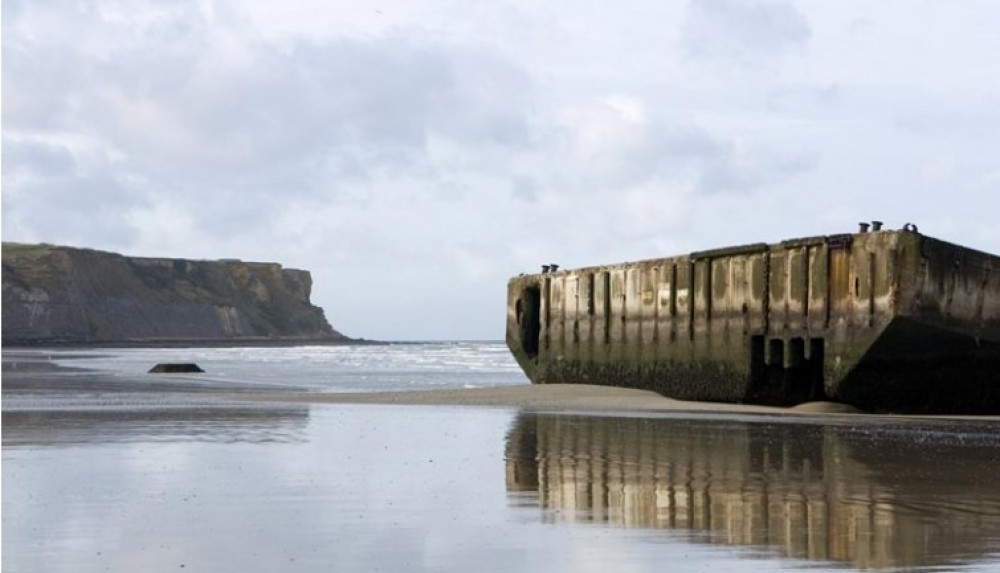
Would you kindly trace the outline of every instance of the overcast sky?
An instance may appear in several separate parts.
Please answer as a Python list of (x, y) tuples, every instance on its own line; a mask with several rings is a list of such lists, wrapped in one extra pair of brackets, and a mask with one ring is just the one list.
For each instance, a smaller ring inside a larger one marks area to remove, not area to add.
[(615, 2), (398, 0), (338, 2), (326, 0), (209, 0), (195, 1), (3, 0), (2, 28), (3, 240), (64, 244), (145, 256), (273, 261), (313, 272), (313, 302), (324, 308), (332, 326), (351, 336), (381, 339), (501, 339), (507, 278), (551, 262), (570, 267), (672, 255), (735, 244), (852, 231), (860, 220), (882, 219), (893, 229), (913, 221), (923, 233), (1000, 254), (1000, 4), (994, 0), (953, 2), (909, 0), (620, 0)]

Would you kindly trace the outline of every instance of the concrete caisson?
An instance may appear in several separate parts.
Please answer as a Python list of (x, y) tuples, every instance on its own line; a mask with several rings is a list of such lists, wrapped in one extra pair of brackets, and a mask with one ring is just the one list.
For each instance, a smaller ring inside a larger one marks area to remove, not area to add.
[(821, 399), (838, 400), (872, 411), (976, 413), (1000, 413), (1000, 257), (924, 236), (911, 226), (901, 231), (882, 230), (790, 240), (775, 244), (753, 244), (674, 257), (518, 276), (508, 284), (507, 343), (521, 367), (533, 383), (589, 383), (647, 389), (678, 399), (786, 405)]

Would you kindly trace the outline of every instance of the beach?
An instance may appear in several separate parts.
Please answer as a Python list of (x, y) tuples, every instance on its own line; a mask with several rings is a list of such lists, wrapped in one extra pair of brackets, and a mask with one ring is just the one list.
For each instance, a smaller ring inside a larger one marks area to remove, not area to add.
[[(966, 418), (875, 416), (833, 403), (813, 403), (787, 409), (676, 401), (648, 392), (584, 385), (531, 386), (517, 376), (496, 344), (465, 344), (353, 350), (108, 350), (3, 352), (3, 571), (160, 571), (277, 570), (508, 571), (514, 569), (569, 571), (612, 569), (693, 571), (716, 570), (993, 570), (1000, 566), (1000, 489), (993, 480), (1000, 468), (1000, 427), (994, 417)], [(206, 375), (151, 375), (144, 372), (151, 358), (178, 359), (186, 355), (206, 367)]]
[(514, 387), (338, 394), (298, 393), (277, 393), (231, 396), (236, 398), (297, 403), (435, 405), (508, 407), (547, 410), (600, 412), (606, 413), (621, 412), (646, 413), (683, 411), (700, 412), (779, 414), (829, 414), (862, 413), (849, 405), (827, 402), (813, 402), (788, 408), (675, 400), (650, 391), (581, 384), (558, 384), (554, 385), (526, 385)]

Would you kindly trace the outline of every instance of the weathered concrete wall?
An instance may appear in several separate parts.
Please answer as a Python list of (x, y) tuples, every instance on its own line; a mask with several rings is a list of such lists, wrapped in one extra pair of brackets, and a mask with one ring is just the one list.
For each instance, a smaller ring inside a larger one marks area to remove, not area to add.
[(258, 340), (300, 339), (305, 340), (335, 340), (347, 338), (332, 329), (320, 309), (310, 304), (311, 278), (307, 271), (284, 269), (277, 263), (247, 263), (235, 260), (215, 261), (126, 257), (112, 253), (76, 248), (4, 243), (3, 248), (3, 344), (14, 344)]
[(850, 370), (842, 372), (835, 396), (846, 402), (878, 404), (879, 409), (892, 411), (1000, 413), (1000, 257), (934, 239), (911, 234), (911, 241), (901, 244), (895, 253), (899, 270), (896, 314)]
[[(682, 399), (789, 404), (824, 397), (857, 401), (859, 379), (843, 385), (891, 323), (907, 318), (933, 324), (980, 343), (1000, 343), (1000, 277), (986, 269), (999, 267), (997, 258), (909, 232), (883, 231), (801, 239), (773, 245), (757, 244), (669, 258), (516, 277), (508, 285), (507, 343), (522, 367), (535, 383), (582, 382), (644, 388)], [(954, 257), (960, 256), (963, 263), (955, 267)]]

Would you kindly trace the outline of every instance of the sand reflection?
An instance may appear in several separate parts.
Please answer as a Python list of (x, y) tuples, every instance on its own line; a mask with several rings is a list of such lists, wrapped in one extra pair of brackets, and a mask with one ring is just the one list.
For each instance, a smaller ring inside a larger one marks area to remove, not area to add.
[[(308, 405), (246, 403), (232, 397), (247, 392), (273, 391), (273, 387), (204, 377), (142, 374), (124, 376), (56, 365), (43, 352), (22, 350), (3, 353), (2, 440), (3, 448), (148, 441), (173, 442), (300, 442), (309, 417)], [(64, 354), (62, 358), (74, 358), (73, 354)], [(276, 387), (287, 391), (289, 385)]]
[(302, 442), (309, 417), (308, 407), (255, 406), (207, 404), (171, 405), (141, 403), (89, 409), (9, 410), (2, 413), (3, 448), (66, 446), (82, 444), (107, 444), (121, 442), (217, 442), (222, 443), (243, 442), (247, 443)]
[(865, 423), (819, 424), (711, 419), (655, 419), (519, 415), (506, 440), (506, 484), (513, 503), (535, 503), (543, 510), (543, 519), (552, 522), (593, 522), (629, 528), (668, 529), (696, 541), (766, 548), (792, 558), (846, 562), (862, 569), (971, 563), (1000, 551), (1000, 435), (998, 428), (976, 423)]

